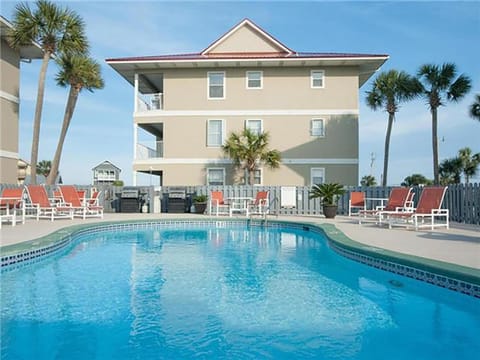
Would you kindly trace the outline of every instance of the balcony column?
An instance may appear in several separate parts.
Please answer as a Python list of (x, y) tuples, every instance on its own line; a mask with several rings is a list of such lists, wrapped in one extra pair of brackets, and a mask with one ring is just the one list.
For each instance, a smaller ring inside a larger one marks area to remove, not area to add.
[[(137, 158), (137, 151), (138, 133), (138, 126), (134, 121), (133, 126), (133, 157), (134, 163)], [(135, 171), (133, 171), (133, 186), (136, 186), (136, 182), (137, 172)]]
[(134, 78), (134, 112), (135, 114), (138, 110), (138, 94), (139, 86), (138, 77), (138, 73), (135, 73)]
[(138, 135), (138, 126), (135, 122), (133, 125), (133, 159), (136, 160), (137, 158), (137, 153)]
[[(134, 78), (134, 115), (138, 110), (138, 100), (139, 80), (138, 73), (135, 73)], [(133, 157), (134, 161), (135, 161), (137, 157), (137, 153), (138, 131), (138, 126), (134, 121), (133, 128)], [(137, 171), (133, 171), (133, 175), (132, 178), (133, 182), (133, 186), (136, 186), (137, 182)]]

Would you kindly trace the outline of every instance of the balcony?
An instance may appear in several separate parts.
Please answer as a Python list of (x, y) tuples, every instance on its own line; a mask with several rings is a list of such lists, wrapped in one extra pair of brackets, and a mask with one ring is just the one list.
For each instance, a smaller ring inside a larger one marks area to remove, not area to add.
[(136, 108), (138, 112), (151, 111), (163, 110), (163, 93), (155, 93), (153, 94), (138, 94), (137, 97), (137, 104)]
[(134, 112), (158, 111), (164, 109), (163, 92), (164, 94), (164, 84), (163, 73), (153, 73), (150, 72), (146, 73), (135, 73), (135, 98), (136, 100)]
[(136, 146), (136, 155), (135, 160), (145, 160), (155, 158), (163, 158), (163, 141), (157, 141), (152, 144), (143, 144), (137, 143)]
[(114, 174), (97, 174), (94, 176), (94, 180), (99, 181), (115, 181), (116, 179), (116, 175)]

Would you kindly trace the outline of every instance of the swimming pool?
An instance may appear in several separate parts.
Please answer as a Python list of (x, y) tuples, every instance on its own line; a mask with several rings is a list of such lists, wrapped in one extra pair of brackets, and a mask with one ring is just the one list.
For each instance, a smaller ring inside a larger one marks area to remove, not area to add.
[(480, 351), (477, 339), (480, 328), (479, 299), (354, 262), (334, 252), (324, 236), (312, 227), (272, 224), (268, 228), (232, 222), (188, 223), (171, 223), (101, 227), (78, 232), (65, 247), (47, 257), (23, 266), (7, 265), (2, 273), (2, 318), (1, 341), (2, 358), (43, 359), (59, 358), (72, 359), (184, 359), (193, 358), (256, 359), (260, 358), (373, 359), (379, 358), (399, 359), (412, 358), (473, 359)]

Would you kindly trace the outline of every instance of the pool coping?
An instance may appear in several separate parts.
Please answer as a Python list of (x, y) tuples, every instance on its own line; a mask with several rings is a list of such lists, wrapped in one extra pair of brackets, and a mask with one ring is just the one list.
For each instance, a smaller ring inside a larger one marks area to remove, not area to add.
[(314, 229), (326, 235), (332, 249), (343, 256), (362, 263), (391, 272), (423, 281), (476, 297), (480, 299), (480, 269), (471, 268), (469, 267), (392, 251), (358, 242), (348, 237), (333, 224), (320, 224), (307, 221), (271, 220), (266, 221), (261, 219), (222, 219), (210, 217), (201, 219), (183, 218), (179, 217), (175, 219), (143, 219), (95, 222), (68, 226), (36, 239), (0, 247), (2, 269), (10, 265), (20, 263), (43, 256), (56, 251), (67, 245), (78, 235), (91, 231), (95, 231), (112, 228), (128, 228), (134, 225), (145, 227), (157, 224), (214, 223), (224, 228), (226, 224), (245, 224), (255, 226), (265, 226), (272, 227), (280, 225), (307, 230)]

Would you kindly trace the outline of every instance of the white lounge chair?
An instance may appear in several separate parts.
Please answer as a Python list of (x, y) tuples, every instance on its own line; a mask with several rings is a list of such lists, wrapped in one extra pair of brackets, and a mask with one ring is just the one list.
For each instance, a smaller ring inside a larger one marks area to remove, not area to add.
[(66, 206), (61, 202), (51, 202), (44, 186), (40, 185), (26, 185), (26, 191), (29, 201), (25, 205), (26, 212), (33, 210), (37, 222), (41, 218), (47, 218), (53, 221), (60, 218), (66, 218), (73, 219), (74, 211), (72, 207)]
[(79, 193), (75, 187), (71, 185), (60, 185), (59, 188), (66, 205), (71, 206), (74, 210), (74, 216), (80, 217), (84, 219), (88, 217), (98, 217), (103, 218), (103, 207), (99, 205), (91, 204), (87, 201), (83, 201), (80, 197)]
[(417, 207), (411, 212), (392, 212), (386, 214), (389, 226), (390, 229), (393, 226), (413, 226), (417, 230), (424, 227), (427, 227), (433, 230), (436, 227), (444, 227), (449, 228), (449, 210), (441, 208), (447, 187), (432, 186), (434, 187), (425, 187), (422, 191)]
[(25, 223), (25, 214), (23, 196), (23, 188), (4, 188), (0, 197), (0, 229), (4, 221), (13, 223), (12, 226), (15, 226), (17, 222), (17, 214), (20, 213), (21, 215), (21, 220), (22, 224)]

